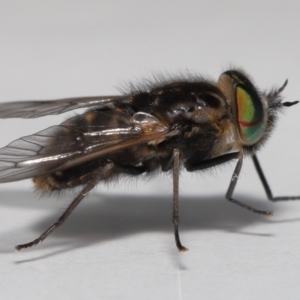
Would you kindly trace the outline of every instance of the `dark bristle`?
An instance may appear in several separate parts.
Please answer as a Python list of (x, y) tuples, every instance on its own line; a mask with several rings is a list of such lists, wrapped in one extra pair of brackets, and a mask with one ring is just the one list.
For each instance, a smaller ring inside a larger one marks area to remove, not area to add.
[(288, 83), (288, 79), (286, 79), (286, 80), (282, 86), (282, 87), (279, 88), (277, 92), (279, 94), (284, 90)]
[(296, 101), (292, 102), (286, 102), (282, 103), (282, 107), (283, 106), (289, 107), (294, 105), (298, 103), (299, 103), (299, 101)]

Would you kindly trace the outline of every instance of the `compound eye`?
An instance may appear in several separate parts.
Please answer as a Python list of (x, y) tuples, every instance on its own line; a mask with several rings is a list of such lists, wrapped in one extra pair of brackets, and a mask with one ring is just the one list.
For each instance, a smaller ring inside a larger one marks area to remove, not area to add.
[(240, 136), (244, 143), (249, 144), (253, 144), (259, 140), (262, 136), (264, 132), (266, 124), (264, 114), (265, 116), (265, 111), (261, 100), (257, 93), (251, 93), (251, 91), (246, 91), (241, 85), (237, 85), (236, 90), (237, 112), (238, 125), (239, 129)]

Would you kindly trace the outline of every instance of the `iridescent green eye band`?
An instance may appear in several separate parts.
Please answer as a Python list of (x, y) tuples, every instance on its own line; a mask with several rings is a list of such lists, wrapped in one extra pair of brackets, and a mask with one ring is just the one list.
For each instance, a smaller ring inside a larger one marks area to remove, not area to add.
[(236, 88), (237, 113), (237, 115), (240, 135), (243, 141), (250, 144), (255, 143), (261, 136), (264, 131), (265, 127), (264, 116), (264, 109), (262, 103), (260, 99), (256, 94), (252, 93), (252, 95), (245, 90), (242, 86), (238, 85)]

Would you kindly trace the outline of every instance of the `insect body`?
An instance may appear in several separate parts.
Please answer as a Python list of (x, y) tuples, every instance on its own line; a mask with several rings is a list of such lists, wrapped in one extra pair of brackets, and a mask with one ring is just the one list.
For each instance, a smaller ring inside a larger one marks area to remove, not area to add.
[(300, 197), (273, 197), (256, 156), (256, 152), (268, 137), (274, 126), (277, 112), (283, 107), (291, 106), (299, 102), (282, 102), (281, 93), (287, 82), (279, 89), (264, 93), (259, 91), (241, 70), (230, 70), (223, 73), (217, 82), (208, 81), (200, 78), (175, 80), (167, 83), (153, 85), (122, 96), (73, 98), (54, 101), (31, 101), (6, 103), (0, 104), (0, 118), (33, 118), (53, 114), (58, 114), (74, 109), (85, 107), (91, 107), (86, 113), (68, 119), (61, 124), (15, 141), (0, 150), (0, 182), (6, 182), (33, 178), (36, 189), (50, 192), (82, 186), (81, 190), (62, 216), (37, 239), (29, 243), (17, 246), (17, 250), (30, 247), (42, 241), (54, 230), (63, 223), (85, 196), (100, 182), (116, 179), (121, 175), (135, 176), (159, 170), (173, 173), (173, 221), (176, 245), (181, 252), (187, 250), (180, 242), (178, 230), (179, 218), (178, 201), (179, 187), (178, 180), (180, 168), (183, 167), (189, 171), (200, 171), (236, 159), (238, 161), (226, 195), (228, 200), (256, 213), (268, 215), (272, 212), (261, 211), (232, 198), (233, 193), (242, 165), (244, 155), (251, 155), (268, 197), (272, 201), (298, 199)]

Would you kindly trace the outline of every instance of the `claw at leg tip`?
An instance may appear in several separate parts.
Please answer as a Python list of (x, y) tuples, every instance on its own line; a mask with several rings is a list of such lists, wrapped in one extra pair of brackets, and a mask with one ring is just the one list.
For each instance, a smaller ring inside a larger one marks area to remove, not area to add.
[(186, 252), (189, 250), (187, 248), (183, 247), (179, 249), (179, 252), (182, 253)]

